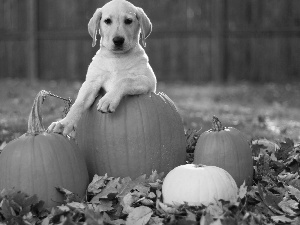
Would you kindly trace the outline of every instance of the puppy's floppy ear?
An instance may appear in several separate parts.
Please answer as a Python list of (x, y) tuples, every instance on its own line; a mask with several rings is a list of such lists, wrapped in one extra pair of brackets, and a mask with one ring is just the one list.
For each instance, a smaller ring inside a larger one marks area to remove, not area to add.
[(98, 8), (93, 15), (93, 16), (90, 20), (88, 24), (88, 29), (89, 33), (93, 39), (92, 46), (93, 48), (96, 44), (97, 38), (96, 39), (97, 34), (97, 30), (98, 32), (100, 28), (100, 22), (102, 15), (102, 9), (100, 8)]
[(137, 12), (136, 16), (139, 22), (141, 29), (141, 37), (143, 46), (146, 47), (146, 43), (145, 40), (150, 34), (152, 30), (152, 22), (151, 24), (150, 20), (145, 13), (142, 8), (136, 7), (137, 8)]

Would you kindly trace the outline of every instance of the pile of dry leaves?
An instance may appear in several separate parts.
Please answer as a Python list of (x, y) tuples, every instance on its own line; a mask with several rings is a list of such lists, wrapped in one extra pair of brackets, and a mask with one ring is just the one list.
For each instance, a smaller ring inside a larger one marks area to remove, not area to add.
[[(111, 224), (117, 225), (121, 224), (136, 225), (148, 224), (150, 225), (169, 224), (192, 225), (196, 224), (207, 225), (211, 224), (216, 225), (224, 224), (228, 225), (239, 224), (251, 225), (262, 224), (300, 224), (300, 179), (299, 175), (300, 159), (300, 145), (296, 144), (291, 139), (286, 139), (282, 142), (276, 143), (263, 139), (251, 141), (254, 163), (254, 171), (253, 186), (249, 187), (241, 186), (237, 195), (236, 201), (231, 203), (221, 200), (206, 206), (188, 206), (187, 204), (175, 206), (163, 204), (161, 189), (164, 175), (154, 171), (149, 177), (145, 175), (133, 180), (129, 177), (121, 179), (107, 176), (99, 176), (95, 175), (87, 190), (86, 197), (82, 199), (62, 187), (56, 187), (65, 197), (65, 202), (47, 211), (43, 206), (43, 202), (38, 200), (36, 196), (28, 196), (23, 193), (12, 190), (2, 190), (0, 198), (1, 202), (0, 219), (2, 223), (13, 224), (86, 224), (90, 225)], [(192, 151), (199, 133), (193, 132), (190, 136), (187, 151), (189, 161), (192, 157)]]

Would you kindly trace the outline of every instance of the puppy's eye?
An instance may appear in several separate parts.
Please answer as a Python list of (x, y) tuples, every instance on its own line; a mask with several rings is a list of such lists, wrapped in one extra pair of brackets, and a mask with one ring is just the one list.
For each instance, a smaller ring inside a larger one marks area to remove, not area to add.
[(112, 20), (108, 18), (109, 19), (105, 19), (104, 22), (108, 25), (112, 23)]
[(129, 25), (130, 24), (133, 22), (132, 19), (125, 19), (124, 23)]

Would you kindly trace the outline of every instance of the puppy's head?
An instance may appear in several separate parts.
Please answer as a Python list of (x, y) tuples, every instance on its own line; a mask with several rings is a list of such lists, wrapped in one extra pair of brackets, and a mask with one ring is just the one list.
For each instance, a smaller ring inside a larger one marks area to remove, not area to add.
[(100, 45), (116, 53), (122, 53), (127, 51), (131, 49), (136, 46), (139, 42), (139, 38), (141, 37), (142, 43), (145, 48), (145, 39), (148, 37), (152, 30), (152, 24), (147, 16), (141, 8), (137, 7), (125, 0), (112, 0), (101, 8), (98, 8), (90, 20), (88, 25), (88, 29), (90, 34), (93, 39), (93, 48), (96, 44), (96, 36), (98, 31), (101, 37)]

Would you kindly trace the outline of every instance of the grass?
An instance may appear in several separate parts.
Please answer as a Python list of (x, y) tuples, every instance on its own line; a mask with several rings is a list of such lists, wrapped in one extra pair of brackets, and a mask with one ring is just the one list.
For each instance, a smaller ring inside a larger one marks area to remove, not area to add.
[[(224, 85), (218, 84), (203, 84), (199, 85), (180, 83), (164, 83), (160, 82), (157, 89), (167, 94), (176, 104), (183, 119), (185, 128), (200, 129), (202, 128), (201, 132), (210, 129), (212, 116), (215, 115), (222, 121), (224, 126), (231, 126), (235, 127), (244, 133), (250, 139), (262, 137), (273, 140), (281, 140), (288, 137), (296, 141), (300, 141), (300, 84), (260, 84), (240, 83), (228, 84)], [(26, 132), (27, 128), (27, 119), (35, 96), (39, 91), (43, 89), (64, 97), (70, 97), (74, 100), (82, 82), (50, 81), (42, 81), (32, 83), (26, 80), (14, 79), (0, 80), (0, 144), (5, 141), (8, 142)], [(62, 101), (54, 98), (48, 97), (44, 103), (42, 111), (45, 127), (62, 116), (64, 105)]]

